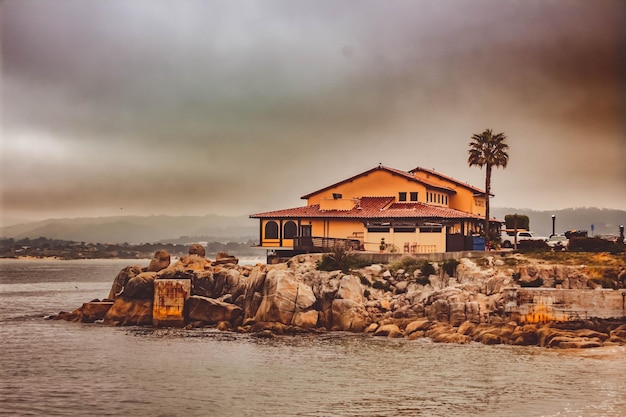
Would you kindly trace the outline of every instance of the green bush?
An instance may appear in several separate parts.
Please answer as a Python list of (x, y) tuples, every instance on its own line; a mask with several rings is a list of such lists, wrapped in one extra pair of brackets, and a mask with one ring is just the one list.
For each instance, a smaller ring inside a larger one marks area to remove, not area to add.
[(422, 276), (427, 277), (436, 273), (434, 266), (426, 260), (422, 260), (411, 257), (404, 257), (399, 260), (389, 264), (389, 269), (394, 273), (401, 269), (411, 276), (413, 275), (416, 270), (420, 270)]
[(458, 260), (454, 259), (447, 259), (442, 263), (442, 267), (443, 269), (449, 277), (453, 277), (455, 275), (457, 266), (461, 263)]
[(399, 260), (393, 262), (389, 264), (389, 269), (394, 273), (401, 269), (405, 271), (408, 275), (413, 275), (414, 271), (418, 269), (421, 269), (422, 265), (425, 261), (421, 260), (411, 257), (404, 257)]
[(416, 279), (416, 283), (420, 284), (421, 285), (426, 285), (430, 284), (430, 280), (429, 280), (428, 276), (421, 276)]
[(424, 262), (420, 269), (422, 276), (427, 277), (436, 273), (434, 266), (430, 263), (425, 261)]
[(545, 252), (551, 250), (550, 246), (543, 240), (523, 240), (519, 242), (517, 247), (518, 251), (523, 252)]
[(573, 237), (569, 242), (568, 248), (570, 251), (581, 252), (607, 252), (612, 254), (616, 254), (623, 250), (618, 244), (598, 237)]
[(519, 285), (522, 287), (540, 287), (542, 286), (544, 282), (543, 279), (539, 277), (532, 281), (518, 281)]
[(610, 289), (614, 289), (615, 290), (620, 288), (620, 286), (617, 280), (614, 280), (608, 277), (601, 277), (599, 278), (591, 278), (588, 282), (593, 282), (597, 284), (601, 285), (602, 288)]
[(361, 258), (348, 247), (344, 245), (336, 245), (331, 251), (330, 253), (323, 255), (321, 261), (317, 261), (317, 269), (323, 271), (331, 271), (340, 270), (345, 273), (347, 273), (351, 270), (360, 268), (371, 265), (372, 262)]
[(387, 281), (376, 280), (373, 284), (372, 287), (376, 289), (380, 289), (385, 291), (389, 291), (390, 289), (390, 283)]
[[(509, 229), (513, 229), (517, 226), (517, 229), (529, 229), (529, 217), (526, 215), (513, 214), (509, 214), (504, 217), (506, 228)], [(517, 225), (515, 223), (515, 217), (517, 217)]]

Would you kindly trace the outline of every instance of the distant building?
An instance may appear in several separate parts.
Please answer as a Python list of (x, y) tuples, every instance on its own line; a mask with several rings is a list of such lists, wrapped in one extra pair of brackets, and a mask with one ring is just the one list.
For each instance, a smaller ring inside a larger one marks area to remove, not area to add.
[[(348, 244), (354, 249), (377, 252), (381, 250), (411, 253), (422, 253), (469, 250), (476, 249), (472, 236), (480, 232), (485, 213), (485, 191), (434, 171), (418, 167), (407, 172), (380, 165), (364, 172), (303, 196), (308, 201), (306, 206), (249, 215), (260, 220), (260, 246), (269, 250), (271, 255), (286, 257), (301, 253), (326, 251), (337, 243)], [(500, 227), (500, 221), (491, 220), (496, 229)]]

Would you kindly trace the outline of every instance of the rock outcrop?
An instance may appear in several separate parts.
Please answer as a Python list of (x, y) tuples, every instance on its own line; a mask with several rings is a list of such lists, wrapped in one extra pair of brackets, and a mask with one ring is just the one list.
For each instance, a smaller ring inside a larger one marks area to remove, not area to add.
[[(113, 325), (151, 325), (155, 282), (164, 279), (190, 279), (191, 296), (185, 300), (185, 321), (189, 327), (215, 326), (219, 329), (253, 333), (265, 338), (268, 334), (279, 334), (326, 330), (364, 332), (380, 337), (428, 338), (441, 343), (460, 343), (479, 342), (485, 344), (535, 345), (553, 348), (584, 348), (626, 343), (626, 325), (623, 320), (556, 319), (556, 315), (523, 312), (520, 306), (525, 303), (549, 309), (564, 302), (547, 292), (524, 290), (540, 283), (543, 289), (565, 288), (569, 291), (590, 291), (584, 269), (579, 267), (535, 265), (531, 264), (509, 267), (500, 259), (488, 257), (478, 263), (470, 259), (461, 259), (452, 277), (435, 263), (435, 274), (426, 277), (401, 270), (392, 270), (386, 265), (372, 265), (348, 273), (319, 271), (316, 266), (322, 255), (297, 255), (285, 264), (242, 266), (235, 257), (222, 253), (213, 261), (207, 259), (202, 245), (191, 245), (189, 254), (171, 263), (167, 252), (158, 250), (148, 267), (129, 266), (121, 270), (114, 280), (108, 299), (86, 304), (71, 313), (61, 313), (57, 318), (88, 322), (100, 320)], [(618, 295), (598, 293), (593, 302)]]

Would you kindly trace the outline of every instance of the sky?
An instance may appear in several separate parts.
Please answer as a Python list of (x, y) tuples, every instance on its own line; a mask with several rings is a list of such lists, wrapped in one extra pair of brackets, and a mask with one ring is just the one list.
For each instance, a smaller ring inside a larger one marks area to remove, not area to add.
[(491, 206), (552, 210), (576, 207), (626, 208), (626, 3), (621, 0), (530, 0), (300, 1), (278, 0), (250, 1), (0, 0), (1, 73), (0, 209), (2, 224), (51, 218), (129, 215), (243, 215), (304, 205), (301, 196), (382, 164), (402, 171), (422, 166), (484, 189), (484, 170), (466, 164), (471, 136), (488, 128), (506, 134), (510, 158), (507, 168), (493, 170)]

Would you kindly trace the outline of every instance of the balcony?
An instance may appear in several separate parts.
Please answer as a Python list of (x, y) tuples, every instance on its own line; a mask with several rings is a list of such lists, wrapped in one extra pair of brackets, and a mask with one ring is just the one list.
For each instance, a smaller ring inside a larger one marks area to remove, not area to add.
[(352, 250), (361, 250), (361, 241), (357, 239), (348, 239), (324, 237), (306, 236), (295, 236), (293, 242), (293, 247), (295, 251), (299, 251), (313, 253), (327, 252), (331, 250), (336, 246), (345, 246)]

